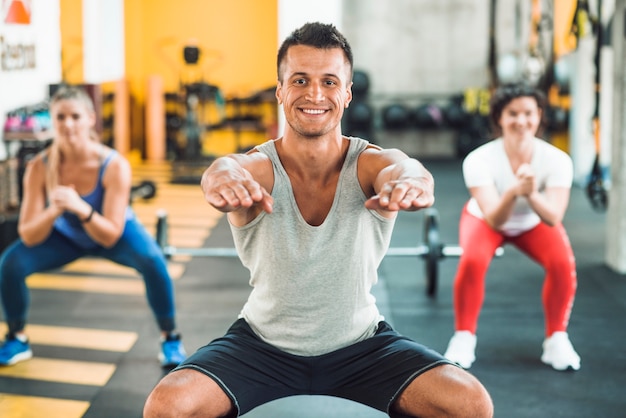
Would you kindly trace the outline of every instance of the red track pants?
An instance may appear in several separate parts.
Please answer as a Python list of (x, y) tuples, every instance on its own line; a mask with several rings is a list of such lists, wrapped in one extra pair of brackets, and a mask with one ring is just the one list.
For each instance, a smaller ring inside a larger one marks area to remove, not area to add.
[(496, 249), (504, 243), (511, 243), (543, 267), (545, 271), (542, 299), (545, 316), (546, 337), (557, 331), (566, 331), (577, 285), (576, 269), (574, 255), (566, 232), (562, 224), (551, 227), (542, 222), (532, 229), (517, 236), (507, 236), (493, 229), (483, 220), (472, 215), (464, 208), (460, 220), (459, 233), (460, 245), (463, 249), (463, 254), (460, 258), (454, 284), (455, 329), (459, 331), (465, 330), (476, 333), (478, 319), (484, 298), (486, 273)]

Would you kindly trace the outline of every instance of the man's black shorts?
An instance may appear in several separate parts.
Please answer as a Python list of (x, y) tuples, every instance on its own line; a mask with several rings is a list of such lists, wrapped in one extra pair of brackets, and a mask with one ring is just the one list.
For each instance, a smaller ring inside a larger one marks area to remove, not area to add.
[(234, 416), (242, 415), (256, 407), (273, 400), (294, 395), (328, 395), (352, 400), (390, 414), (390, 407), (405, 387), (415, 378), (426, 371), (439, 365), (451, 363), (438, 353), (399, 334), (386, 322), (380, 322), (376, 334), (365, 340), (323, 355), (308, 357), (293, 355), (280, 350), (262, 341), (243, 319), (239, 319), (230, 328), (224, 337), (219, 338), (198, 350), (173, 371), (190, 368), (201, 372), (215, 380), (231, 399), (236, 409)]

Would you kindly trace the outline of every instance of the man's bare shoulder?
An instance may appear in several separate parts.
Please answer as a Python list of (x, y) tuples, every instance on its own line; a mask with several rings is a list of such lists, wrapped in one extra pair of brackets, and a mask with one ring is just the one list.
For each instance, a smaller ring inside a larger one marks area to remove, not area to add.
[(369, 144), (362, 152), (359, 157), (361, 163), (374, 164), (374, 163), (386, 165), (408, 158), (408, 156), (401, 150), (393, 148), (383, 148), (374, 144)]
[(232, 154), (227, 156), (236, 161), (243, 167), (249, 170), (253, 169), (266, 169), (271, 168), (271, 161), (268, 155), (256, 149), (253, 149), (245, 153), (239, 154)]

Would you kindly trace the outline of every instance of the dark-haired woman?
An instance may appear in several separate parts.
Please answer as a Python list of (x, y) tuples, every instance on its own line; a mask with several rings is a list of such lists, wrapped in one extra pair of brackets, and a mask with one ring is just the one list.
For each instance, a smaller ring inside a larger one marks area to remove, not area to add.
[(537, 137), (545, 107), (545, 98), (541, 92), (522, 84), (502, 86), (493, 93), (490, 110), (492, 122), (501, 132), (501, 136), (481, 146), (468, 154), (463, 163), (464, 180), (471, 196), (461, 214), (459, 230), (460, 245), (463, 249), (454, 283), (455, 334), (450, 341), (445, 356), (465, 368), (470, 368), (475, 359), (476, 335), (479, 315), (484, 300), (485, 276), (496, 249), (506, 243), (514, 245), (545, 269), (542, 297), (545, 319), (545, 336), (541, 361), (557, 370), (579, 370), (580, 358), (569, 340), (567, 329), (577, 286), (575, 258), (562, 221), (568, 205), (573, 177), (572, 160), (566, 153)]

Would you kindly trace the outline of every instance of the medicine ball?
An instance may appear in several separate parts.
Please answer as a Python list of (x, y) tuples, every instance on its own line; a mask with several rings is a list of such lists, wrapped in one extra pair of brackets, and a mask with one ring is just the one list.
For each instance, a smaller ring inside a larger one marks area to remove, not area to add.
[(361, 70), (354, 70), (353, 73), (352, 83), (353, 81), (352, 89), (353, 97), (359, 98), (361, 97), (365, 97), (368, 93), (370, 85), (369, 77), (367, 73)]
[(453, 98), (451, 102), (442, 109), (445, 121), (447, 125), (453, 128), (461, 128), (467, 125), (469, 121), (470, 116), (463, 107), (462, 103), (463, 99), (462, 96), (459, 98)]
[(420, 128), (434, 128), (442, 126), (444, 123), (444, 118), (442, 110), (438, 106), (434, 104), (423, 104), (418, 106), (415, 110), (414, 118), (416, 126)]
[(345, 117), (346, 123), (351, 127), (356, 127), (363, 128), (372, 126), (373, 116), (373, 111), (370, 105), (365, 102), (352, 102), (346, 110)]
[(374, 115), (374, 112), (371, 106), (365, 102), (355, 102), (353, 101), (347, 109), (342, 120), (342, 130), (345, 135), (349, 136), (360, 137), (368, 140), (372, 135), (372, 131)]
[(383, 122), (384, 127), (388, 129), (402, 129), (408, 127), (411, 121), (411, 113), (408, 107), (402, 104), (393, 104), (385, 106), (382, 110), (382, 114)]

